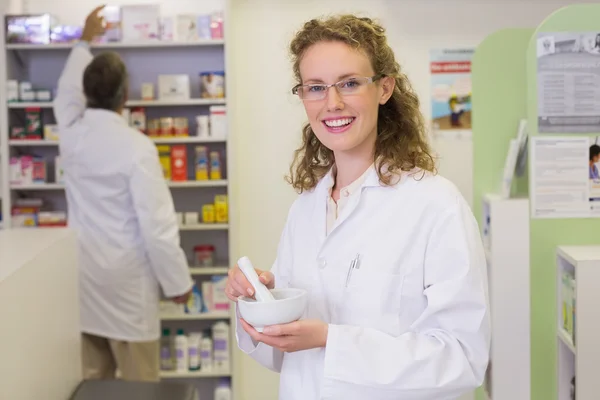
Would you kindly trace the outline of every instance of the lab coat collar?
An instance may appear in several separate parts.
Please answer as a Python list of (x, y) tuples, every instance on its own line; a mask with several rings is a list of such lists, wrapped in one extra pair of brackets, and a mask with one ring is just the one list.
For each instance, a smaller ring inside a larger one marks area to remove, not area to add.
[[(325, 247), (328, 239), (326, 222), (327, 204), (331, 195), (330, 192), (334, 179), (334, 168), (332, 167), (324, 177), (320, 180), (315, 189), (316, 201), (314, 212), (312, 218), (319, 244), (321, 252)], [(346, 219), (350, 216), (360, 201), (363, 190), (382, 186), (377, 173), (377, 164), (376, 162), (370, 166), (364, 181), (358, 190), (356, 194), (351, 197), (350, 200), (338, 218), (329, 236), (334, 235), (339, 226), (343, 224)], [(383, 172), (386, 172), (384, 167)]]
[(86, 119), (93, 121), (101, 121), (112, 120), (119, 123), (126, 125), (125, 119), (119, 114), (113, 111), (103, 109), (91, 108), (86, 108), (85, 115)]
[[(334, 180), (334, 176), (335, 166), (332, 166), (324, 177), (320, 180), (315, 189), (315, 190), (322, 198), (322, 194), (329, 195), (329, 189), (333, 186)], [(361, 191), (364, 187), (365, 188), (382, 186), (377, 173), (377, 163), (373, 163), (369, 168), (369, 170), (361, 187)], [(385, 172), (385, 168), (382, 170)]]

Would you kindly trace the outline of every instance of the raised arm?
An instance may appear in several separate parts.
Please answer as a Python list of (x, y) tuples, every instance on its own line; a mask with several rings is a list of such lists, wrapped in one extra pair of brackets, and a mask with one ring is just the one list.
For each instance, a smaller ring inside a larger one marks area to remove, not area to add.
[(94, 37), (103, 33), (103, 18), (98, 14), (105, 6), (100, 6), (88, 15), (80, 42), (75, 45), (70, 54), (58, 82), (57, 93), (53, 105), (56, 120), (60, 128), (66, 128), (71, 126), (81, 118), (86, 108), (86, 100), (83, 91), (83, 76), (85, 69), (93, 58), (89, 48), (90, 43)]

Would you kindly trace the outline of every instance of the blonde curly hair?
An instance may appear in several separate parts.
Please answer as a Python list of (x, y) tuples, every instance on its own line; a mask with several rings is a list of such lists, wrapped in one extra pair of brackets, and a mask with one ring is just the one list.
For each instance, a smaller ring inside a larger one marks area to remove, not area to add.
[[(402, 171), (412, 171), (417, 170), (435, 172), (435, 164), (426, 137), (423, 117), (419, 109), (419, 101), (406, 75), (402, 73), (393, 51), (387, 41), (384, 28), (374, 20), (353, 15), (341, 15), (307, 21), (291, 42), (290, 47), (294, 74), (298, 84), (302, 82), (299, 65), (306, 51), (314, 44), (325, 41), (335, 41), (344, 43), (356, 50), (364, 52), (369, 58), (375, 73), (395, 78), (395, 86), (392, 96), (384, 105), (380, 105), (377, 126), (377, 136), (374, 154), (379, 180), (386, 185), (390, 185), (395, 175)], [(313, 189), (334, 164), (334, 153), (318, 140), (309, 123), (303, 127), (302, 144), (295, 152), (289, 175), (285, 178), (299, 193)]]

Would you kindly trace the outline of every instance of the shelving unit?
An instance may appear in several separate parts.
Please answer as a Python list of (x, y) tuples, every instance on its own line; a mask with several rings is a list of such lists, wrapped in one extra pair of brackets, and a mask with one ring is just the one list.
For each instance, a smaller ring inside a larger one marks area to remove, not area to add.
[(490, 309), (491, 309), (492, 335), (490, 361), (484, 384), (485, 393), (488, 400), (530, 400), (530, 289), (529, 266), (529, 201), (525, 198), (504, 199), (497, 195), (489, 194), (484, 196), (483, 205), (483, 239), (487, 263)]
[[(559, 246), (557, 250), (557, 283), (556, 287), (557, 309), (557, 382), (558, 400), (582, 400), (596, 398), (600, 392), (600, 382), (597, 377), (597, 362), (600, 356), (600, 348), (597, 343), (600, 332), (600, 321), (598, 317), (598, 306), (600, 299), (598, 292), (598, 282), (600, 282), (600, 246)], [(572, 278), (570, 290), (563, 287), (565, 276)], [(576, 397), (572, 399), (573, 378), (575, 378), (575, 386)]]
[[(147, 119), (165, 116), (188, 118), (190, 136), (150, 138), (158, 145), (183, 145), (187, 148), (188, 164), (188, 181), (167, 181), (172, 191), (176, 212), (197, 212), (202, 215), (202, 205), (212, 203), (216, 195), (230, 195), (229, 170), (231, 151), (228, 131), (226, 137), (196, 137), (196, 116), (208, 115), (210, 105), (227, 105), (227, 99), (212, 99), (200, 98), (199, 73), (207, 71), (226, 71), (225, 40), (217, 39), (192, 42), (148, 42), (92, 44), (91, 49), (94, 54), (107, 50), (115, 51), (123, 58), (130, 73), (128, 107), (144, 107)], [(0, 227), (11, 228), (11, 208), (17, 198), (43, 198), (47, 208), (53, 211), (67, 211), (65, 185), (55, 181), (53, 160), (59, 153), (59, 142), (55, 140), (26, 140), (10, 139), (10, 127), (23, 125), (25, 109), (31, 107), (40, 108), (42, 124), (55, 124), (51, 102), (7, 102), (5, 94), (0, 97), (0, 194), (3, 218)], [(35, 45), (21, 44), (4, 44), (5, 25), (2, 20), (0, 39), (2, 63), (0, 83), (13, 79), (31, 82), (34, 88), (54, 89), (72, 45), (68, 44)], [(202, 281), (227, 274), (232, 257), (230, 221), (221, 223), (180, 224), (181, 244), (189, 259), (190, 273), (200, 288)], [(190, 99), (181, 101), (141, 100), (141, 85), (145, 82), (153, 82), (156, 89), (158, 74), (186, 74), (190, 76)], [(18, 185), (10, 183), (9, 170), (10, 157), (19, 155), (37, 155), (47, 159), (48, 183)], [(216, 321), (229, 321), (231, 333), (233, 311), (196, 314), (161, 314), (162, 328), (169, 328), (173, 334), (182, 327), (186, 333), (207, 331)], [(237, 383), (234, 376), (235, 354), (231, 346), (234, 341), (232, 332), (230, 340), (230, 371), (160, 372), (163, 379), (197, 379), (201, 398), (211, 399), (216, 382), (215, 378), (231, 377), (234, 394)], [(194, 148), (201, 145), (221, 154), (222, 179), (198, 181), (194, 180)], [(204, 244), (214, 245), (216, 266), (212, 267), (197, 266), (193, 252), (194, 246)], [(232, 209), (228, 198), (229, 214)]]

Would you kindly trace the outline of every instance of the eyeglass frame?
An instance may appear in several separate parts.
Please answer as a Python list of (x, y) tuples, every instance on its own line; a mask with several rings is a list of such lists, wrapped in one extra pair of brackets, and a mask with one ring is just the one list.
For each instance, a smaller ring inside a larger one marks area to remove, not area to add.
[[(330, 88), (335, 86), (337, 87), (339, 94), (339, 89), (337, 86), (338, 85), (343, 82), (351, 81), (352, 79), (361, 78), (368, 79), (367, 84), (371, 84), (387, 76), (384, 74), (377, 74), (370, 77), (361, 76), (355, 77), (351, 77), (343, 79), (335, 83), (331, 84), (298, 84), (291, 89), (293, 95), (298, 95), (298, 89), (302, 87), (308, 87), (321, 86), (325, 87), (324, 96), (322, 98), (314, 100), (322, 100), (326, 98)], [(304, 101), (300, 96), (298, 97)]]

